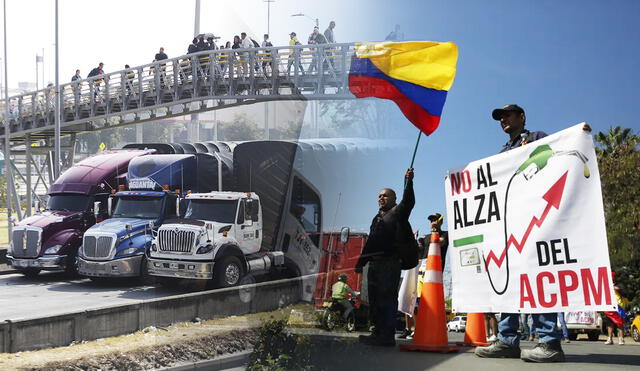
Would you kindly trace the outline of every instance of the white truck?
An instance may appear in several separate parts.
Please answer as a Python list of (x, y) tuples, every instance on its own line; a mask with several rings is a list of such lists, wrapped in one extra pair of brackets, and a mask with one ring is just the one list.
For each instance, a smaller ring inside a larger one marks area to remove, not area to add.
[[(234, 181), (230, 191), (218, 191), (207, 193), (192, 193), (185, 196), (188, 203), (184, 218), (165, 221), (158, 230), (148, 251), (148, 270), (153, 276), (200, 280), (207, 280), (216, 287), (228, 287), (243, 283), (243, 278), (250, 274), (267, 273), (279, 277), (305, 276), (318, 272), (322, 253), (319, 243), (322, 229), (320, 196), (316, 189), (292, 168), (298, 144), (290, 142), (260, 141), (239, 143), (233, 150), (233, 167)], [(317, 282), (314, 275), (302, 279), (301, 299), (310, 300)]]

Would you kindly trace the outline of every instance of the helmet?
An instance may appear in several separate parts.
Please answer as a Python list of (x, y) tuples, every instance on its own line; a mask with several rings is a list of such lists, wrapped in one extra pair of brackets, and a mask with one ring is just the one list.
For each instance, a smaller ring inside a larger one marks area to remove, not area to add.
[(348, 276), (345, 274), (340, 274), (338, 278), (339, 281), (347, 281)]

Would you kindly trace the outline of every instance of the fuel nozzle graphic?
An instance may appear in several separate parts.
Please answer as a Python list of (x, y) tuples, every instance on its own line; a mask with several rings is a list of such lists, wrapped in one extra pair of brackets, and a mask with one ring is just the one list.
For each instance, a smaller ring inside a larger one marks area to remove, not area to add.
[(547, 144), (536, 147), (527, 160), (517, 169), (516, 174), (522, 173), (525, 178), (529, 180), (547, 165), (548, 161), (554, 156), (570, 155), (575, 156), (583, 162), (583, 174), (586, 178), (590, 178), (590, 170), (587, 164), (588, 158), (583, 154), (577, 150), (563, 151), (555, 151)]

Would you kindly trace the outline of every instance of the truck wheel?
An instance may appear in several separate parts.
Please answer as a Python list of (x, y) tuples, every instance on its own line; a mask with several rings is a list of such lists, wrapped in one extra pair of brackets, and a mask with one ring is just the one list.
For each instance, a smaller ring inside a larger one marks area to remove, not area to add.
[(221, 288), (235, 286), (239, 284), (243, 275), (243, 265), (239, 258), (230, 255), (222, 258), (222, 259), (214, 264), (214, 283), (215, 287)]
[(588, 337), (589, 341), (598, 341), (599, 337), (599, 331), (591, 331), (588, 333)]
[(34, 278), (38, 275), (41, 270), (40, 269), (28, 268), (20, 271), (26, 277), (30, 278)]
[(570, 331), (568, 334), (570, 340), (575, 341), (577, 338), (578, 334), (576, 332)]

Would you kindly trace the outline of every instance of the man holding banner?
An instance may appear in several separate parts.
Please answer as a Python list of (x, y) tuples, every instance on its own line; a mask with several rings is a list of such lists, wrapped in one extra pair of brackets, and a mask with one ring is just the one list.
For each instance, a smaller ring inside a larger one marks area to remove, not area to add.
[[(532, 314), (534, 330), (540, 338), (540, 343), (532, 350), (521, 351), (519, 347), (520, 337), (518, 331), (520, 313), (502, 313), (498, 328), (498, 340), (485, 347), (476, 347), (475, 354), (480, 357), (495, 358), (521, 358), (525, 360), (540, 362), (564, 361), (564, 353), (560, 344), (561, 334), (556, 327), (557, 313)], [(545, 132), (531, 132), (525, 129), (526, 116), (523, 109), (515, 104), (511, 104), (492, 111), (492, 119), (499, 121), (503, 131), (509, 135), (509, 140), (503, 147), (501, 153), (547, 136)]]
[[(564, 353), (560, 344), (561, 334), (556, 327), (557, 313), (578, 310), (605, 311), (615, 307), (608, 254), (600, 181), (593, 142), (588, 125), (580, 124), (549, 136), (541, 132), (526, 132), (524, 110), (516, 105), (508, 105), (493, 111), (493, 117), (510, 137), (501, 153), (450, 170), (445, 181), (449, 237), (451, 242), (450, 261), (452, 270), (453, 310), (457, 312), (502, 312), (497, 342), (487, 347), (478, 347), (475, 354), (481, 357), (516, 358), (534, 362), (555, 362), (564, 360)], [(519, 317), (517, 313), (531, 313), (540, 342), (532, 349), (520, 351), (518, 331)]]

